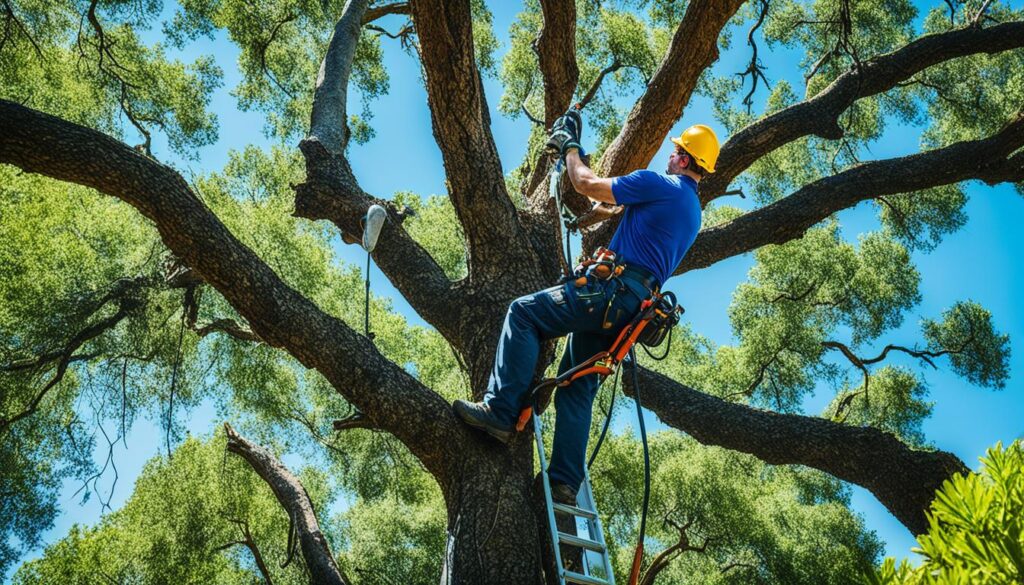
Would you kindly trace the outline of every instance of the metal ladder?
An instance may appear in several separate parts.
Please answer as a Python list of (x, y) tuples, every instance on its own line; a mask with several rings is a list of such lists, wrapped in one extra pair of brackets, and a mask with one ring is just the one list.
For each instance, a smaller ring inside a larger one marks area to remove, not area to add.
[[(614, 585), (614, 577), (601, 525), (591, 487), (588, 468), (584, 467), (584, 480), (577, 496), (577, 507), (554, 502), (553, 503), (542, 434), (542, 428), (540, 419), (535, 413), (532, 418), (539, 461), (543, 483), (545, 500), (556, 568), (560, 585), (572, 584), (595, 585)], [(559, 548), (560, 544), (582, 548), (582, 573), (569, 570), (564, 567)], [(556, 525), (556, 512), (572, 516), (575, 530), (573, 534), (561, 532)], [(580, 519), (584, 521), (584, 536), (580, 536)]]

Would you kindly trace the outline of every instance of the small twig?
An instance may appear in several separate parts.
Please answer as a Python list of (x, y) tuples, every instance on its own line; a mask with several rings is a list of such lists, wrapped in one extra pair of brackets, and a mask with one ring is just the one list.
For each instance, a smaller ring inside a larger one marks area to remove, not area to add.
[(580, 109), (582, 109), (592, 101), (604, 79), (607, 75), (621, 69), (623, 65), (617, 60), (615, 60), (607, 67), (602, 70), (594, 82), (584, 96), (579, 102)]
[(985, 13), (989, 6), (992, 0), (985, 0), (980, 8), (976, 14), (971, 21), (970, 25), (975, 27), (980, 26), (982, 17)]
[(539, 126), (543, 128), (545, 125), (544, 121), (539, 119), (532, 115), (526, 107), (525, 103), (521, 104), (521, 109), (525, 116), (535, 125)]
[(752, 98), (757, 89), (759, 79), (763, 81), (766, 86), (770, 88), (769, 83), (764, 73), (764, 66), (759, 62), (758, 55), (758, 48), (754, 36), (755, 32), (761, 27), (766, 17), (769, 7), (769, 0), (761, 0), (761, 8), (758, 19), (748, 32), (748, 44), (752, 49), (752, 55), (750, 61), (746, 70), (738, 74), (741, 80), (750, 74), (752, 81), (752, 85), (750, 90), (741, 103), (746, 106), (749, 115), (753, 103)]

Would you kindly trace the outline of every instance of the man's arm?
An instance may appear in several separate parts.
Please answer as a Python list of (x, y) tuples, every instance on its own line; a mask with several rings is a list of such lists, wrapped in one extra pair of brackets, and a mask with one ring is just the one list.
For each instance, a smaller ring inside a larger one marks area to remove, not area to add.
[(612, 192), (612, 179), (597, 177), (590, 168), (585, 165), (580, 158), (578, 149), (572, 148), (565, 155), (566, 164), (569, 177), (576, 191), (595, 201), (616, 206), (616, 202)]

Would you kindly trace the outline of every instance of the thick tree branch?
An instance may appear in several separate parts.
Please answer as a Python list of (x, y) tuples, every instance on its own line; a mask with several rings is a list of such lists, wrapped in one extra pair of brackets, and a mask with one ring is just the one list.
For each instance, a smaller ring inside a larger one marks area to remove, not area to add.
[(634, 106), (619, 134), (608, 147), (600, 163), (600, 174), (607, 176), (622, 175), (647, 166), (660, 147), (664, 138), (683, 112), (702, 72), (718, 58), (717, 42), (721, 30), (742, 4), (744, 0), (724, 0), (716, 2), (690, 2), (683, 18), (672, 40), (667, 53), (648, 85), (647, 90)]
[(372, 255), (375, 262), (421, 317), (431, 324), (448, 340), (458, 347), (462, 347), (458, 324), (460, 320), (460, 309), (468, 306), (465, 297), (448, 278), (434, 259), (402, 226), (403, 216), (390, 202), (373, 198), (360, 188), (346, 159), (334, 156), (315, 141), (307, 139), (300, 144), (307, 166), (306, 182), (296, 187), (295, 216), (314, 220), (328, 220), (345, 233), (360, 238), (363, 230), (362, 222), (371, 204), (380, 204), (388, 211), (388, 219), (384, 224)]
[(576, 13), (575, 0), (541, 0), (543, 26), (534, 44), (534, 49), (538, 57), (540, 71), (542, 75), (545, 107), (544, 124), (546, 128), (550, 128), (557, 117), (567, 110), (578, 82), (579, 73), (576, 61), (575, 39), (576, 23)]
[[(725, 0), (718, 2), (690, 2), (665, 56), (647, 86), (647, 90), (634, 106), (618, 135), (607, 148), (596, 170), (600, 176), (620, 176), (648, 166), (670, 130), (682, 114), (702, 73), (718, 58), (718, 38), (722, 29), (743, 3), (743, 0)], [(619, 223), (619, 218), (613, 218), (583, 234), (583, 249), (586, 253), (600, 245), (607, 245)]]
[(960, 142), (943, 148), (902, 157), (864, 163), (832, 176), (808, 184), (787, 197), (728, 222), (702, 231), (675, 274), (709, 266), (721, 260), (771, 244), (779, 244), (801, 237), (806, 230), (838, 211), (852, 207), (862, 201), (891, 194), (906, 193), (971, 179), (978, 179), (990, 184), (1024, 180), (1024, 152), (1013, 153), (1024, 145), (1024, 115), (1019, 115), (998, 133), (986, 139)]
[(349, 138), (347, 122), (347, 92), (353, 57), (362, 27), (362, 20), (369, 0), (347, 0), (341, 17), (336, 25), (323, 60), (320, 66), (313, 99), (310, 131), (308, 139), (319, 141), (327, 150), (336, 155), (342, 155)]
[(227, 450), (242, 457), (270, 487), (278, 501), (288, 514), (298, 534), (300, 546), (310, 575), (310, 583), (318, 585), (348, 585), (350, 582), (337, 565), (326, 540), (320, 529), (311, 500), (303, 487), (298, 480), (269, 450), (250, 442), (235, 431), (229, 424), (225, 422), (224, 426), (227, 437)]
[(838, 125), (838, 117), (857, 100), (884, 92), (909, 79), (926, 68), (948, 60), (979, 53), (992, 54), (1024, 46), (1024, 22), (1010, 22), (986, 28), (971, 26), (942, 33), (926, 35), (897, 50), (862, 62), (860, 67), (848, 70), (814, 97), (756, 121), (731, 137), (723, 146), (715, 173), (701, 182), (700, 194), (703, 206), (722, 195), (733, 180), (759, 158), (790, 142), (807, 135), (814, 135), (829, 139), (839, 139), (844, 133)]
[[(916, 535), (927, 531), (926, 511), (942, 482), (957, 473), (968, 473), (968, 468), (954, 454), (940, 451), (931, 452), (914, 450), (899, 441), (892, 435), (874, 428), (848, 426), (816, 417), (776, 413), (726, 401), (703, 393), (649, 370), (641, 369), (639, 375), (642, 403), (658, 415), (663, 422), (688, 434), (702, 443), (748, 453), (770, 464), (795, 464), (809, 466), (868, 489), (902, 523)], [(628, 375), (624, 376), (626, 394), (636, 396)]]
[(135, 152), (130, 147), (98, 132), (0, 99), (0, 161), (59, 180), (87, 186), (124, 200), (154, 222), (165, 245), (226, 299), (251, 324), (254, 333), (271, 346), (284, 348), (307, 367), (318, 369), (349, 402), (403, 442), (444, 485), (459, 457), (457, 450), (462, 434), (446, 401), (379, 353), (372, 343), (283, 282), (263, 261), (234, 237), (189, 188), (185, 180), (172, 169)]
[(519, 265), (522, 270), (538, 272), (540, 268), (531, 252), (529, 243), (519, 222), (517, 211), (507, 192), (499, 158), (490, 128), (490, 120), (480, 73), (476, 65), (472, 32), (472, 15), (469, 1), (415, 0), (411, 3), (413, 18), (420, 41), (420, 50), (434, 135), (443, 157), (450, 195), (467, 240), (469, 278), (473, 280), (497, 280), (507, 273), (507, 266)]

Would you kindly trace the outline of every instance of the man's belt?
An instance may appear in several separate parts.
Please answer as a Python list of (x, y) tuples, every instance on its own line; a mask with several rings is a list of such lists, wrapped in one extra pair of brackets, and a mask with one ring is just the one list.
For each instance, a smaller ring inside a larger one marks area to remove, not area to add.
[(619, 278), (624, 279), (631, 280), (639, 283), (652, 292), (659, 289), (660, 284), (652, 272), (641, 266), (633, 264), (626, 264), (623, 269), (618, 275)]

